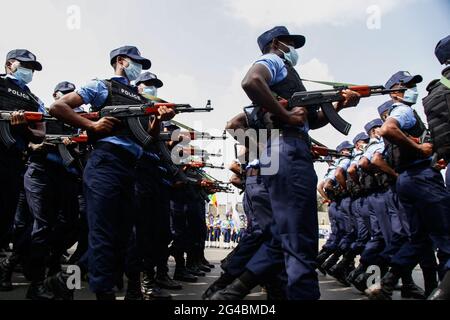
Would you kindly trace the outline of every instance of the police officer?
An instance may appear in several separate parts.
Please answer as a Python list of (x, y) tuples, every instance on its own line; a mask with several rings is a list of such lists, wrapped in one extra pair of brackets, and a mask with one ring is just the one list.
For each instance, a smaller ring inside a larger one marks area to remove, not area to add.
[(343, 259), (338, 263), (334, 269), (333, 274), (342, 284), (349, 286), (352, 278), (354, 275), (348, 281), (347, 279), (354, 268), (354, 260), (357, 255), (361, 254), (370, 237), (369, 233), (370, 227), (370, 218), (367, 210), (365, 210), (366, 202), (365, 196), (362, 192), (357, 167), (360, 160), (363, 155), (363, 151), (369, 140), (369, 136), (365, 133), (360, 133), (353, 139), (354, 148), (350, 165), (347, 171), (347, 179), (346, 183), (347, 191), (350, 195), (351, 199), (351, 210), (352, 218), (355, 230), (355, 238), (345, 254)]
[[(74, 166), (64, 163), (56, 145), (49, 143), (45, 140), (43, 144), (30, 144), (30, 157), (27, 171), (24, 177), (25, 191), (29, 208), (34, 218), (34, 224), (31, 236), (30, 264), (32, 268), (30, 272), (31, 282), (27, 295), (28, 299), (47, 299), (58, 292), (45, 294), (41, 293), (41, 286), (46, 277), (56, 276), (61, 270), (60, 261), (68, 246), (69, 240), (68, 236), (73, 232), (79, 213), (78, 193), (80, 170)], [(77, 134), (77, 130), (57, 121), (46, 122), (46, 135), (68, 135)], [(74, 89), (73, 84), (63, 90), (69, 91)], [(60, 95), (55, 95), (55, 99), (59, 99)], [(49, 268), (46, 275), (47, 263)]]
[[(339, 193), (339, 199), (337, 209), (341, 218), (343, 234), (343, 237), (338, 245), (338, 249), (335, 254), (322, 265), (322, 268), (329, 274), (337, 278), (341, 281), (345, 280), (346, 276), (343, 275), (347, 270), (352, 268), (352, 256), (349, 252), (352, 244), (356, 239), (356, 220), (353, 214), (351, 206), (352, 201), (350, 193), (347, 190), (347, 171), (351, 164), (351, 156), (354, 146), (349, 141), (345, 141), (336, 148), (338, 153), (342, 155), (336, 162), (336, 166), (335, 179)], [(342, 260), (338, 265), (337, 263), (341, 255), (344, 255)]]
[[(278, 174), (267, 176), (263, 175), (264, 182), (267, 186), (270, 197), (274, 220), (273, 239), (265, 243), (247, 266), (247, 271), (227, 288), (216, 293), (211, 299), (241, 299), (266, 276), (270, 274), (278, 274), (284, 269), (287, 273), (287, 297), (292, 300), (309, 299), (314, 300), (320, 297), (317, 275), (315, 271), (318, 246), (317, 197), (316, 193), (317, 179), (314, 169), (309, 144), (308, 131), (326, 125), (327, 121), (321, 111), (314, 110), (309, 112), (303, 108), (297, 108), (291, 111), (286, 110), (278, 103), (273, 94), (286, 99), (292, 98), (293, 93), (306, 90), (294, 68), (298, 61), (298, 49), (304, 46), (306, 37), (299, 35), (291, 35), (285, 27), (276, 27), (259, 37), (258, 44), (264, 55), (258, 59), (249, 71), (243, 82), (243, 89), (255, 104), (263, 106), (270, 112), (279, 118), (282, 124), (282, 136), (266, 148), (269, 155), (272, 148), (279, 149), (280, 163)], [(358, 95), (349, 91), (344, 91), (345, 101), (335, 106), (338, 110), (351, 105), (356, 105), (359, 101)]]
[(362, 292), (367, 288), (367, 280), (370, 275), (366, 271), (369, 266), (374, 265), (380, 266), (382, 272), (386, 272), (384, 264), (380, 256), (381, 252), (385, 249), (387, 244), (391, 237), (391, 229), (387, 205), (385, 201), (384, 194), (385, 190), (378, 185), (376, 179), (375, 174), (370, 166), (370, 162), (376, 153), (382, 153), (384, 150), (384, 145), (380, 138), (379, 131), (383, 123), (381, 119), (375, 119), (365, 125), (365, 129), (370, 138), (369, 142), (365, 147), (364, 152), (358, 164), (361, 186), (366, 196), (366, 201), (360, 211), (364, 212), (368, 215), (370, 223), (370, 239), (366, 244), (363, 252), (361, 253), (360, 264), (349, 279), (349, 282)]
[(140, 94), (145, 95), (152, 100), (159, 100), (158, 97), (158, 89), (162, 88), (164, 85), (162, 81), (154, 74), (150, 72), (143, 72), (138, 78), (135, 83), (137, 87)]
[[(44, 125), (39, 123), (35, 124), (28, 123), (21, 111), (45, 112), (45, 107), (41, 100), (32, 94), (28, 86), (32, 82), (35, 71), (42, 71), (42, 66), (37, 60), (35, 55), (26, 49), (11, 50), (7, 55), (5, 65), (5, 75), (0, 76), (0, 109), (4, 111), (13, 112), (10, 123), (5, 125), (10, 125), (13, 136), (16, 141), (11, 147), (0, 142), (0, 184), (2, 189), (0, 193), (0, 248), (9, 244), (15, 214), (20, 192), (23, 188), (23, 176), (25, 169), (24, 152), (27, 148), (30, 141), (40, 143), (44, 135)], [(0, 260), (0, 290), (7, 291), (12, 290), (11, 278), (12, 272), (18, 261), (18, 255)]]
[[(442, 77), (440, 81), (434, 81), (429, 85), (427, 89), (429, 93), (428, 97), (424, 99), (424, 103), (425, 111), (427, 115), (435, 146), (435, 151), (437, 151), (439, 155), (443, 155), (445, 160), (449, 160), (449, 151), (444, 151), (447, 146), (448, 149), (448, 139), (450, 128), (447, 120), (447, 125), (443, 127), (442, 124), (445, 123), (445, 114), (447, 115), (447, 119), (450, 117), (449, 112), (449, 102), (448, 98), (450, 90), (450, 35), (440, 41), (437, 45), (435, 51), (436, 56), (441, 64), (446, 66), (442, 73)], [(450, 276), (447, 274), (439, 287), (430, 298), (435, 300), (442, 299), (450, 300)], [(447, 190), (450, 190), (450, 164), (447, 169), (446, 178)], [(433, 111), (434, 116), (430, 116), (430, 111)], [(439, 120), (435, 123), (436, 115)]]
[[(162, 165), (156, 145), (146, 148), (143, 157), (138, 161), (136, 169), (137, 178), (135, 190), (136, 194), (137, 216), (135, 225), (136, 231), (137, 248), (142, 258), (144, 275), (142, 285), (144, 295), (150, 299), (169, 299), (171, 295), (161, 289), (180, 290), (182, 286), (168, 276), (167, 260), (169, 255), (168, 248), (171, 241), (170, 228), (170, 203), (168, 187), (164, 177), (167, 171)], [(145, 72), (138, 77), (135, 83), (141, 95), (154, 102), (158, 101), (156, 89), (163, 87), (163, 82), (156, 77), (153, 73)], [(140, 290), (140, 281), (139, 272), (133, 279), (137, 283), (128, 290), (135, 288)], [(131, 298), (131, 292), (127, 292), (127, 297)]]
[[(136, 80), (143, 70), (151, 68), (151, 61), (142, 57), (138, 49), (132, 46), (125, 46), (112, 51), (110, 55), (110, 63), (114, 70), (114, 76), (106, 80), (95, 80), (71, 94), (65, 96), (53, 104), (50, 110), (52, 115), (75, 127), (87, 130), (90, 135), (101, 138), (95, 143), (95, 148), (90, 157), (84, 172), (84, 189), (87, 207), (87, 214), (89, 226), (89, 281), (91, 289), (100, 300), (115, 300), (114, 288), (117, 280), (124, 270), (124, 258), (133, 223), (133, 219), (128, 214), (133, 207), (135, 180), (135, 167), (137, 160), (143, 156), (143, 149), (126, 129), (128, 135), (114, 136), (114, 129), (121, 125), (118, 119), (107, 117), (103, 118), (98, 121), (92, 121), (82, 117), (72, 110), (84, 104), (91, 104), (93, 110), (97, 111), (108, 105), (118, 105), (141, 104), (147, 102), (129, 82)], [(160, 108), (161, 121), (173, 117), (173, 113), (164, 108)]]
[(418, 263), (428, 247), (428, 236), (433, 241), (434, 245), (439, 251), (441, 278), (449, 271), (450, 248), (449, 197), (441, 174), (431, 166), (431, 156), (434, 148), (426, 139), (426, 128), (417, 113), (411, 108), (417, 101), (418, 97), (417, 84), (423, 81), (421, 76), (413, 76), (408, 72), (400, 71), (390, 78), (385, 87), (389, 89), (406, 89), (406, 91), (399, 91), (391, 94), (394, 104), (380, 133), (386, 141), (392, 164), (399, 174), (397, 182), (397, 190), (401, 204), (404, 208), (410, 224), (411, 238), (411, 245), (402, 247), (391, 260), (391, 267), (389, 271), (383, 278), (379, 287), (374, 287), (368, 290), (369, 298), (376, 299), (390, 298), (395, 285), (399, 278), (412, 267)]
[(344, 230), (340, 228), (342, 224), (338, 222), (339, 218), (339, 213), (337, 209), (338, 205), (337, 203), (338, 199), (335, 190), (336, 162), (330, 157), (328, 163), (329, 167), (323, 179), (319, 184), (318, 189), (319, 194), (329, 203), (328, 208), (329, 219), (331, 228), (331, 234), (319, 253), (317, 261), (318, 270), (325, 276), (327, 271), (323, 269), (322, 266), (332, 255), (336, 253), (339, 244), (342, 239)]

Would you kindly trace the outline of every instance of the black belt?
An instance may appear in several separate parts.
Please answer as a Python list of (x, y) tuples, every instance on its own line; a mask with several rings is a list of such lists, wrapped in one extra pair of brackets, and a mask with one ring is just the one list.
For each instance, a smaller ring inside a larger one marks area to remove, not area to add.
[(138, 160), (136, 156), (134, 154), (120, 146), (107, 142), (97, 142), (94, 147), (94, 149), (97, 149), (105, 151), (110, 152), (118, 156), (118, 157), (129, 165), (133, 166), (136, 165), (137, 160)]

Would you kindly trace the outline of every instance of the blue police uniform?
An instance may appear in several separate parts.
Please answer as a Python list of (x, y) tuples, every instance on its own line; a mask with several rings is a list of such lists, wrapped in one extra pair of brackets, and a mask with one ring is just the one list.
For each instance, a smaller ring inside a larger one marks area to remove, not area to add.
[[(303, 126), (296, 128), (288, 126), (282, 126), (283, 134), (277, 139), (270, 141), (261, 159), (263, 164), (271, 164), (270, 154), (279, 155), (279, 169), (276, 175), (261, 175), (268, 192), (273, 214), (272, 237), (271, 241), (266, 241), (247, 266), (248, 270), (261, 279), (268, 275), (279, 274), (285, 272), (287, 280), (287, 298), (293, 300), (312, 300), (319, 299), (320, 294), (316, 270), (316, 260), (318, 249), (318, 226), (316, 188), (318, 180), (315, 173), (308, 141), (309, 122), (316, 120), (316, 111), (309, 111), (308, 120)], [(299, 76), (290, 63), (273, 54), (261, 56), (255, 63), (265, 66), (271, 75), (270, 86), (271, 90), (279, 96), (288, 99), (296, 92), (306, 90)], [(305, 42), (304, 36), (291, 36), (285, 27), (277, 27), (262, 35), (258, 40), (261, 51), (277, 36), (286, 35), (290, 36), (294, 43), (296, 48), (302, 47)]]
[[(137, 160), (141, 158), (144, 152), (141, 146), (130, 137), (113, 136), (102, 139), (97, 142), (86, 166), (84, 174), (84, 190), (86, 201), (86, 208), (89, 226), (89, 279), (91, 290), (97, 294), (110, 293), (116, 285), (116, 280), (124, 270), (125, 255), (134, 220), (128, 213), (135, 212), (135, 195), (136, 173), (135, 168)], [(123, 104), (139, 104), (146, 99), (139, 96), (136, 89), (130, 86), (128, 79), (121, 77), (114, 77), (108, 81), (95, 80), (76, 91), (83, 100), (84, 104), (91, 104), (93, 111), (100, 110), (106, 103)], [(122, 98), (120, 92), (129, 92)]]
[[(362, 253), (366, 244), (370, 238), (370, 218), (369, 211), (365, 209), (365, 204), (367, 201), (365, 194), (357, 194), (356, 198), (352, 199), (352, 204), (351, 210), (355, 218), (356, 224), (356, 232), (357, 236), (355, 240), (351, 245), (351, 251), (356, 255)], [(351, 165), (359, 166), (359, 161), (364, 154), (361, 152), (355, 152), (354, 156), (352, 160)]]
[[(246, 235), (241, 240), (238, 247), (233, 254), (232, 258), (228, 260), (226, 264), (222, 266), (223, 270), (228, 274), (236, 278), (245, 272), (246, 265), (258, 250), (266, 239), (270, 236), (270, 228), (272, 221), (272, 213), (270, 205), (268, 192), (264, 185), (260, 175), (249, 175), (248, 173), (246, 180), (245, 196), (244, 198), (245, 210), (251, 222), (251, 227), (247, 229)], [(251, 162), (247, 167), (247, 173), (254, 172), (253, 169), (259, 169), (259, 161)]]
[[(395, 255), (392, 259), (392, 265), (397, 266), (414, 266), (419, 263), (423, 252), (427, 250), (427, 237), (431, 238), (435, 247), (439, 249), (439, 258), (441, 275), (450, 269), (450, 212), (449, 208), (450, 196), (445, 187), (445, 183), (441, 174), (430, 166), (430, 160), (414, 160), (405, 167), (398, 169), (400, 175), (397, 182), (397, 190), (400, 200), (408, 218), (411, 235), (411, 245), (416, 245), (416, 250), (411, 250), (411, 246), (403, 246)], [(389, 116), (397, 121), (401, 130), (407, 130), (416, 125), (417, 120), (411, 108), (398, 102), (393, 108)]]
[[(0, 247), (4, 247), (9, 243), (12, 232), (13, 222), (20, 191), (23, 187), (23, 175), (25, 171), (25, 164), (23, 160), (23, 152), (28, 147), (28, 143), (19, 135), (12, 131), (13, 136), (16, 141), (15, 145), (8, 149), (0, 142), (0, 185), (3, 186), (0, 195)], [(14, 110), (23, 110), (26, 104), (28, 106), (26, 111), (45, 112), (45, 107), (41, 100), (34, 96), (26, 84), (16, 78), (12, 75), (7, 75), (1, 78), (2, 88), (0, 98), (2, 110), (9, 110), (10, 101), (16, 99), (17, 108)], [(20, 96), (29, 97), (25, 100)], [(11, 89), (7, 91), (7, 87)]]
[[(339, 250), (344, 253), (348, 251), (351, 247), (352, 243), (356, 240), (356, 221), (355, 216), (352, 211), (352, 200), (348, 193), (338, 201), (338, 209), (342, 217), (344, 225), (344, 235), (339, 244)], [(336, 166), (347, 172), (347, 171), (351, 164), (351, 159), (347, 158), (342, 158), (337, 161)]]

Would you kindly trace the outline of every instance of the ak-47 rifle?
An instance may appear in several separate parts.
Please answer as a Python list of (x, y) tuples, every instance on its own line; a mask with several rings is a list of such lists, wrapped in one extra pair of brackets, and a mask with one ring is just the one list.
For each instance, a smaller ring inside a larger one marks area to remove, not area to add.
[(213, 154), (208, 152), (208, 151), (200, 149), (193, 147), (184, 147), (182, 148), (176, 148), (176, 152), (181, 152), (179, 153), (184, 155), (191, 156), (196, 156), (201, 157), (205, 159), (207, 159), (211, 157), (222, 157), (222, 154)]
[(186, 166), (192, 168), (201, 169), (205, 168), (214, 169), (224, 170), (226, 168), (223, 166), (216, 166), (208, 163), (202, 162), (191, 161), (191, 162), (179, 164), (182, 166)]
[(140, 105), (114, 106), (105, 107), (101, 110), (102, 111), (80, 115), (83, 117), (95, 121), (105, 117), (113, 117), (126, 122), (135, 137), (145, 148), (156, 140), (145, 130), (140, 121), (140, 117), (155, 116), (159, 115), (158, 109), (162, 107), (166, 107), (172, 109), (176, 114), (185, 113), (210, 112), (214, 110), (211, 106), (211, 101), (208, 102), (205, 108), (194, 108), (188, 104), (162, 103), (151, 103)]
[[(17, 111), (0, 111), (0, 139), (3, 144), (8, 148), (12, 147), (16, 142), (16, 141), (11, 133), (11, 122), (12, 114)], [(32, 123), (36, 123), (45, 121), (50, 120), (57, 120), (43, 114), (39, 112), (22, 112), (27, 122)]]
[(89, 139), (87, 135), (47, 135), (44, 142), (53, 144), (57, 146), (59, 154), (62, 157), (64, 166), (68, 167), (72, 165), (76, 160), (69, 151), (67, 147), (66, 142), (68, 139), (71, 143), (82, 144), (87, 144)]
[(184, 131), (177, 130), (172, 132), (171, 133), (165, 132), (160, 133), (159, 139), (163, 141), (179, 141), (184, 138), (188, 138), (191, 140), (226, 140), (227, 138), (226, 133), (222, 136), (214, 136), (208, 133), (202, 132), (192, 131), (188, 131), (184, 132)]
[[(406, 91), (406, 89), (387, 89), (383, 86), (344, 86), (335, 86), (334, 89), (326, 90), (298, 92), (294, 94), (289, 100), (282, 99), (278, 101), (282, 106), (290, 110), (296, 107), (312, 108), (313, 109), (321, 108), (324, 114), (332, 126), (344, 135), (348, 135), (351, 128), (351, 124), (344, 120), (336, 111), (333, 105), (336, 102), (340, 102), (344, 100), (343, 93), (344, 90), (351, 90), (357, 92), (363, 98), (374, 96), (391, 94), (392, 92)], [(255, 129), (264, 129), (267, 127), (265, 118), (267, 111), (262, 107), (253, 105), (245, 108), (245, 112), (250, 126)]]

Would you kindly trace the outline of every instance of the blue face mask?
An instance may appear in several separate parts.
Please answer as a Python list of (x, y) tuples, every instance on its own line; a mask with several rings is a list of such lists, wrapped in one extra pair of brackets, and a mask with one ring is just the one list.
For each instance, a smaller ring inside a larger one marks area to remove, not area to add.
[(287, 53), (281, 50), (280, 50), (284, 55), (284, 57), (293, 67), (297, 65), (299, 60), (299, 55), (296, 49), (292, 46), (287, 45), (280, 41), (280, 43), (281, 43), (288, 48), (289, 48), (289, 52)]
[(158, 89), (154, 86), (150, 86), (148, 87), (147, 87), (143, 89), (143, 93), (151, 96), (157, 97), (157, 93)]
[(129, 81), (135, 81), (141, 73), (143, 68), (142, 65), (131, 60), (127, 60), (129, 63), (129, 65), (125, 70), (126, 75)]
[(32, 83), (31, 82), (33, 78), (33, 70), (21, 67), (18, 67), (16, 71), (13, 74), (14, 77), (18, 80), (26, 84)]
[(404, 96), (402, 100), (403, 102), (414, 105), (415, 104), (416, 104), (418, 100), (419, 94), (417, 87), (415, 87), (407, 90), (404, 94)]

